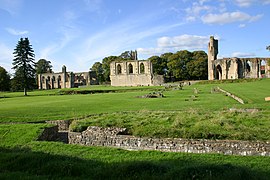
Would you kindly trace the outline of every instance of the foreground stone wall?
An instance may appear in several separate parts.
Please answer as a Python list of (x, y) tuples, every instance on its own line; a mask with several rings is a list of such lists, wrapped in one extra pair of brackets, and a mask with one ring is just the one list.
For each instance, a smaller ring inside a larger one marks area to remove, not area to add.
[(126, 135), (119, 135), (124, 134), (126, 129), (122, 128), (105, 128), (90, 126), (87, 130), (80, 133), (73, 132), (69, 132), (68, 136), (68, 140), (69, 144), (77, 144), (91, 146), (102, 146), (115, 147), (130, 150), (156, 150), (168, 152), (177, 152), (200, 153), (219, 153), (229, 155), (251, 155), (266, 156), (270, 156), (270, 142), (258, 142), (242, 141), (220, 140), (192, 140), (176, 138), (167, 138), (163, 139), (155, 138), (138, 137)]
[(70, 121), (68, 120), (57, 120), (55, 121), (46, 121), (46, 123), (56, 125), (56, 126), (59, 132), (60, 131), (68, 131), (69, 129)]

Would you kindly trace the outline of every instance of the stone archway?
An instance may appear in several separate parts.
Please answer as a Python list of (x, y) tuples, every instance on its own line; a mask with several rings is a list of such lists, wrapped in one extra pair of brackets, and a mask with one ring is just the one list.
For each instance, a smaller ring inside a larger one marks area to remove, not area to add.
[(145, 68), (143, 63), (140, 63), (140, 74), (144, 74), (145, 72)]
[(260, 67), (259, 65), (260, 69), (259, 69), (261, 77), (264, 78), (266, 74), (266, 61), (265, 60), (261, 60), (260, 63)]
[(128, 65), (128, 70), (129, 74), (133, 74), (133, 67), (131, 63)]
[(121, 69), (122, 69), (120, 64), (118, 64), (117, 67), (117, 73), (115, 74), (121, 74), (122, 73)]
[(222, 69), (220, 65), (217, 65), (216, 68), (216, 78), (217, 80), (221, 80), (222, 78)]
[(243, 62), (241, 60), (237, 60), (237, 70), (238, 78), (244, 78), (244, 69)]

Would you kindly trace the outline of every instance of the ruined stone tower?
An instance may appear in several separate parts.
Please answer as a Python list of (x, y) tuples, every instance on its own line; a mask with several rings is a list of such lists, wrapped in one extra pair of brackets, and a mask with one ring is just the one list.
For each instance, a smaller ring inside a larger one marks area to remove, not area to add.
[(213, 80), (214, 78), (214, 62), (217, 58), (218, 52), (218, 40), (214, 39), (214, 36), (210, 36), (210, 40), (208, 44), (208, 80)]

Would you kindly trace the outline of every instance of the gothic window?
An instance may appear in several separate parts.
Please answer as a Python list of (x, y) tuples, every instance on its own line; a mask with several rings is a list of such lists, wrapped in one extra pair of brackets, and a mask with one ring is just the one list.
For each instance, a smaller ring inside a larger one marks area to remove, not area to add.
[(145, 72), (145, 68), (143, 63), (140, 63), (140, 74), (144, 74)]
[(216, 68), (216, 78), (217, 80), (221, 80), (222, 78), (222, 69), (220, 65), (219, 64)]
[(133, 74), (133, 68), (132, 64), (129, 64), (128, 66), (129, 72), (128, 70), (129, 74)]
[(121, 74), (122, 73), (121, 70), (121, 65), (119, 63), (117, 66), (117, 74)]
[(265, 69), (266, 65), (266, 61), (265, 60), (261, 60), (260, 67), (259, 65), (260, 69), (260, 72), (262, 77), (264, 77), (266, 73)]
[(248, 73), (251, 71), (252, 64), (251, 61), (248, 60), (246, 66), (247, 64), (246, 69)]

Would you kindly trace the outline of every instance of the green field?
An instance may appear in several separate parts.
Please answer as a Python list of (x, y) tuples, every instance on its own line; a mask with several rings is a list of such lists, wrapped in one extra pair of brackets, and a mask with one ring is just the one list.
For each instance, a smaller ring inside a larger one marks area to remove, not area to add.
[[(9, 93), (0, 92), (0, 179), (102, 179), (106, 178), (121, 179), (247, 179), (270, 179), (270, 157), (248, 157), (207, 154), (166, 153), (153, 151), (129, 151), (109, 148), (93, 147), (85, 147), (54, 142), (41, 142), (36, 140), (43, 128), (49, 126), (44, 123), (45, 120), (73, 120), (72, 130), (81, 131), (90, 125), (126, 127), (130, 134), (141, 136), (162, 137), (200, 138), (221, 139), (270, 140), (270, 103), (264, 101), (265, 96), (270, 96), (270, 78), (251, 82), (211, 84), (197, 84), (190, 86), (185, 86), (182, 90), (166, 89), (162, 87), (120, 87), (101, 86), (87, 87), (80, 89), (71, 89), (75, 92), (70, 94), (71, 90), (30, 91), (28, 97), (23, 97), (23, 92)], [(211, 89), (218, 86), (242, 98), (247, 103), (243, 105), (221, 93), (211, 93)], [(149, 99), (136, 97), (154, 92), (160, 90), (166, 97)], [(230, 108), (239, 109), (253, 108), (259, 110), (252, 112), (231, 112)], [(76, 91), (85, 91), (89, 94), (81, 94)], [(199, 94), (194, 94), (194, 88), (199, 90)]]

